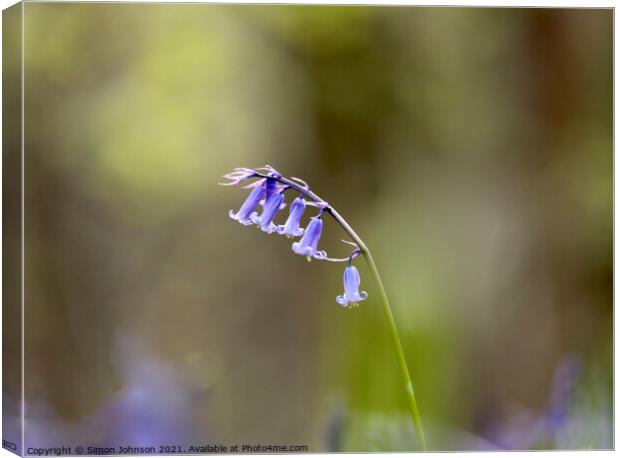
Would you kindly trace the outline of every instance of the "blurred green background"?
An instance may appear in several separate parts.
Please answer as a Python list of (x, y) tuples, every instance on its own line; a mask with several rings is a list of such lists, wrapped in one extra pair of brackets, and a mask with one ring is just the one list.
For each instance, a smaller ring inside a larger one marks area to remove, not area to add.
[[(363, 262), (357, 262), (369, 300), (352, 310), (341, 309), (334, 300), (342, 291), (342, 265), (307, 261), (292, 253), (289, 240), (236, 224), (227, 213), (239, 207), (247, 191), (216, 186), (220, 176), (236, 167), (274, 166), (287, 176), (299, 176), (343, 214), (372, 249), (394, 307), (432, 449), (472, 449), (494, 441), (492, 424), (512, 425), (527, 412), (534, 417), (546, 409), (557, 364), (569, 354), (583, 363), (582, 377), (571, 392), (570, 416), (583, 420), (579, 434), (521, 447), (593, 448), (611, 447), (612, 259), (612, 10), (523, 9), (26, 3), (25, 7), (26, 403), (47, 405), (30, 413), (25, 438), (38, 427), (54, 438), (84, 435), (84, 425), (131, 385), (161, 380), (156, 369), (132, 373), (147, 356), (176, 374), (148, 403), (155, 404), (174, 394), (147, 422), (176, 409), (178, 419), (197, 428), (193, 439), (224, 443), (307, 444), (310, 450), (409, 450), (416, 447), (378, 293)], [(327, 222), (321, 244), (332, 256), (347, 255), (338, 225)], [(93, 436), (113, 425), (104, 421)]]

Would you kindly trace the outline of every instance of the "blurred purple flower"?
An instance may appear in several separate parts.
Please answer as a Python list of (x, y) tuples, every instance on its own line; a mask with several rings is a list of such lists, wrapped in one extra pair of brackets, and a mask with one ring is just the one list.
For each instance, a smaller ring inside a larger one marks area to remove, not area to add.
[(300, 241), (292, 244), (292, 248), (294, 252), (303, 256), (306, 256), (309, 261), (313, 257), (317, 259), (324, 259), (328, 256), (325, 251), (318, 251), (317, 247), (321, 236), (323, 223), (319, 214), (319, 216), (311, 218), (311, 220), (307, 227), (303, 236)]
[(361, 283), (359, 272), (355, 266), (350, 265), (345, 268), (344, 275), (344, 294), (337, 296), (336, 300), (341, 306), (346, 307), (357, 306), (360, 301), (367, 299), (368, 295), (365, 291), (359, 292), (360, 281)]
[(566, 429), (569, 421), (572, 394), (575, 388), (581, 369), (581, 360), (574, 356), (569, 356), (562, 359), (556, 368), (551, 388), (551, 393), (546, 407), (540, 412), (536, 413), (521, 409), (502, 422), (493, 421), (487, 428), (485, 437), (500, 448), (515, 450), (527, 450), (547, 444), (551, 445), (555, 444), (557, 435)]
[(300, 220), (305, 210), (305, 202), (302, 197), (297, 197), (290, 206), (289, 216), (285, 224), (277, 227), (278, 233), (290, 237), (302, 236), (304, 233), (304, 229), (300, 227)]
[(190, 383), (178, 366), (160, 359), (142, 342), (135, 338), (123, 336), (118, 340), (113, 360), (119, 372), (123, 388), (120, 392), (106, 401), (86, 423), (87, 428), (100, 434), (97, 444), (103, 446), (117, 445), (148, 446), (156, 446), (160, 444), (186, 444), (206, 437), (199, 413), (198, 403), (204, 395), (204, 391)]
[(555, 433), (565, 426), (568, 415), (570, 395), (581, 373), (581, 361), (575, 357), (566, 357), (560, 363), (555, 371), (551, 394), (546, 412), (545, 419), (546, 425), (550, 433)]

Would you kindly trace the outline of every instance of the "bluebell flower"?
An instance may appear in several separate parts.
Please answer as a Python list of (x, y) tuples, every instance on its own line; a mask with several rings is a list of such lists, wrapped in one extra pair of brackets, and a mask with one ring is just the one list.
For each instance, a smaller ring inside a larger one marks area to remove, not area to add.
[(368, 294), (365, 292), (359, 292), (360, 278), (359, 272), (355, 266), (350, 265), (345, 268), (344, 275), (344, 294), (337, 296), (336, 300), (342, 307), (353, 306), (357, 306), (357, 303), (368, 298)]
[(253, 224), (251, 217), (252, 213), (256, 208), (259, 204), (265, 192), (264, 186), (255, 186), (252, 190), (238, 212), (236, 213), (232, 210), (230, 210), (229, 214), (231, 218), (236, 220), (245, 225), (249, 225)]
[(276, 180), (271, 178), (267, 178), (264, 183), (265, 189), (265, 202), (268, 201), (277, 190), (277, 182)]
[(264, 206), (264, 209), (260, 217), (259, 217), (255, 211), (251, 216), (251, 220), (261, 228), (264, 232), (271, 233), (276, 230), (276, 225), (272, 222), (283, 203), (284, 197), (282, 193), (276, 192), (269, 197)]
[(320, 217), (313, 217), (305, 230), (304, 234), (300, 241), (292, 244), (292, 248), (294, 252), (303, 256), (306, 256), (309, 261), (313, 257), (317, 259), (324, 259), (328, 256), (325, 251), (318, 251), (317, 247), (321, 236), (323, 223)]
[(300, 227), (300, 220), (305, 210), (305, 202), (302, 198), (298, 197), (293, 202), (290, 207), (289, 216), (285, 224), (277, 227), (278, 233), (290, 237), (302, 236), (304, 233), (304, 229)]

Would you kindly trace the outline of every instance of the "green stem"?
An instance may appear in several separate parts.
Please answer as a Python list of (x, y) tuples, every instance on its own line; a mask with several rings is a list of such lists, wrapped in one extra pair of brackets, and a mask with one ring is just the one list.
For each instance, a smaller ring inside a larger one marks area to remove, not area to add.
[(365, 258), (369, 266), (375, 280), (380, 290), (382, 301), (394, 347), (399, 364), (400, 371), (408, 401), (410, 412), (417, 438), (419, 447), (421, 451), (426, 451), (426, 447), (423, 429), (421, 420), (410, 375), (398, 331), (383, 283), (375, 263), (370, 252), (363, 241), (341, 215), (332, 207), (328, 205), (325, 201), (308, 189), (301, 186), (297, 183), (284, 177), (278, 176), (277, 177), (256, 172), (254, 176), (274, 179), (301, 193), (316, 202), (325, 204), (325, 211), (329, 213), (334, 218), (353, 240), (357, 245), (361, 253)]
[(420, 450), (426, 451), (426, 444), (421, 420), (414, 390), (404, 353), (397, 328), (389, 302), (382, 280), (370, 252), (367, 249), (363, 254), (368, 264), (377, 284), (379, 287), (386, 316), (392, 340), (399, 364), (402, 378), (405, 385), (410, 412), (413, 422)]
[(331, 205), (327, 210), (351, 237), (355, 241), (368, 264), (380, 291), (383, 305), (395, 352), (399, 363), (400, 371), (408, 401), (410, 412), (417, 438), (419, 447), (421, 451), (426, 451), (426, 444), (421, 420), (413, 386), (396, 324), (383, 283), (371, 253), (363, 241), (346, 221)]

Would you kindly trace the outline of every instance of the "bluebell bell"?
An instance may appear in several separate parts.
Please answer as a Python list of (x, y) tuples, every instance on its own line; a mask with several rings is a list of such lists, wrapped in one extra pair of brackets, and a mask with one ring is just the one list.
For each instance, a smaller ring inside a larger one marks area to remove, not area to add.
[(313, 257), (317, 259), (324, 259), (328, 256), (325, 251), (318, 251), (317, 247), (321, 236), (323, 223), (320, 217), (318, 215), (317, 217), (313, 217), (305, 230), (304, 234), (300, 241), (292, 244), (292, 248), (294, 252), (303, 256), (306, 256), (309, 261)]
[(265, 192), (265, 188), (259, 185), (253, 188), (249, 195), (246, 199), (238, 212), (236, 213), (232, 210), (230, 210), (229, 214), (231, 218), (236, 220), (245, 225), (249, 225), (253, 224), (251, 217), (253, 212), (259, 204)]
[[(360, 282), (357, 270), (351, 265), (353, 260), (363, 253), (358, 237), (345, 220), (324, 200), (312, 192), (308, 183), (298, 178), (286, 178), (271, 166), (266, 166), (253, 169), (239, 167), (224, 175), (226, 181), (220, 184), (224, 186), (237, 186), (251, 179), (253, 181), (244, 187), (253, 189), (237, 213), (230, 211), (230, 216), (245, 225), (256, 224), (265, 232), (270, 233), (275, 231), (290, 238), (301, 237), (299, 241), (292, 244), (294, 253), (304, 256), (310, 261), (314, 259), (332, 262), (348, 262), (349, 267), (345, 271), (345, 294), (338, 297), (339, 303), (346, 306), (368, 298), (365, 292), (360, 294), (358, 290)], [(331, 216), (356, 242), (345, 242), (354, 246), (354, 250), (347, 258), (329, 258), (326, 252), (317, 248), (322, 235), (323, 223), (322, 217), (325, 213)], [(288, 217), (283, 225), (275, 225), (274, 220), (279, 210), (285, 207), (284, 201), (286, 191), (298, 192), (297, 196), (291, 204)], [(301, 221), (307, 206), (313, 206), (319, 209), (319, 213), (312, 217), (304, 230)], [(258, 206), (262, 206), (262, 213), (257, 211)]]
[(290, 206), (289, 216), (285, 224), (277, 227), (278, 233), (290, 237), (302, 236), (304, 233), (304, 229), (300, 227), (300, 220), (305, 210), (305, 202), (301, 197), (297, 197)]
[(277, 182), (276, 180), (271, 178), (267, 178), (265, 181), (264, 185), (265, 189), (265, 202), (268, 201), (277, 190)]
[(272, 233), (276, 230), (276, 226), (273, 222), (273, 220), (280, 209), (282, 205), (284, 198), (283, 194), (279, 192), (275, 192), (266, 202), (260, 218), (255, 211), (251, 216), (251, 221), (260, 226), (261, 230), (268, 233)]
[(342, 307), (353, 306), (357, 306), (357, 303), (368, 298), (367, 292), (359, 292), (360, 278), (359, 272), (355, 266), (350, 265), (345, 268), (344, 275), (344, 294), (337, 296), (336, 300)]

